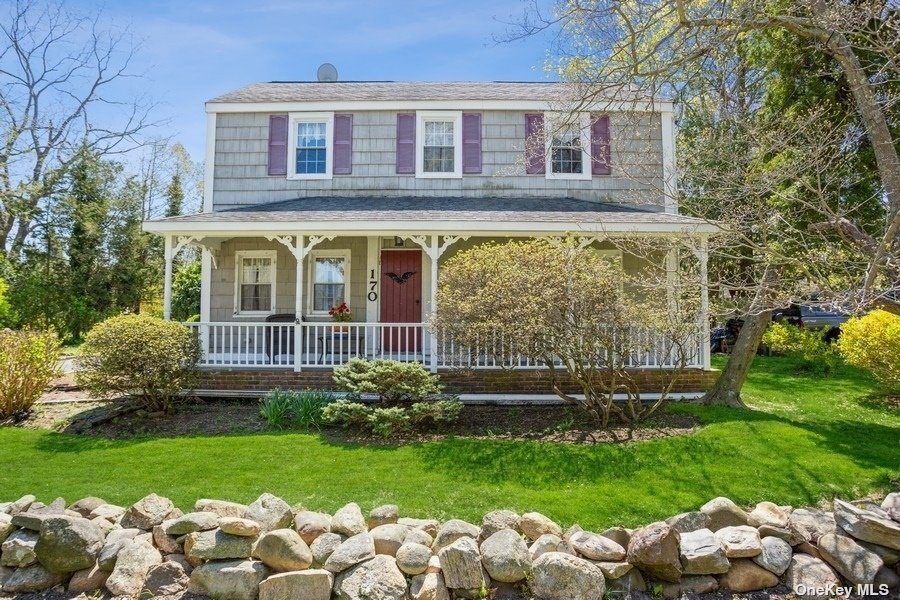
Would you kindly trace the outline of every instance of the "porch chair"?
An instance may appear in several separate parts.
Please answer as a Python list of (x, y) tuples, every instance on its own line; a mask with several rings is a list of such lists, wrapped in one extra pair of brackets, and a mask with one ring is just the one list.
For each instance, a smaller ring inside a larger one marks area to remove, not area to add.
[[(294, 356), (295, 350), (295, 339), (293, 330), (290, 326), (267, 327), (265, 331), (265, 353), (269, 361), (274, 361), (276, 356), (285, 355), (290, 356)], [(271, 314), (265, 318), (265, 323), (285, 323), (296, 324), (296, 315), (292, 313)], [(300, 321), (305, 323), (305, 319), (301, 314)]]

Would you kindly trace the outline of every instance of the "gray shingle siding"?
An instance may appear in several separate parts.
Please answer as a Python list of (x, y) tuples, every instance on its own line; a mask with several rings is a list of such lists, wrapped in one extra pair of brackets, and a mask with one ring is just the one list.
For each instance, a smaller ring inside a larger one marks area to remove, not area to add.
[(217, 114), (213, 197), (213, 210), (223, 210), (307, 196), (399, 195), (476, 197), (486, 195), (497, 197), (520, 196), (572, 197), (589, 200), (662, 206), (662, 145), (660, 114), (612, 113), (611, 118), (612, 176), (596, 176), (589, 180), (552, 180), (540, 175), (524, 175), (525, 111), (482, 111), (482, 175), (465, 175), (460, 179), (418, 179), (413, 175), (395, 175), (396, 111), (359, 111), (353, 113), (353, 175), (335, 175), (331, 180), (290, 180), (282, 176), (267, 176), (266, 171), (267, 159), (268, 113), (221, 113)]

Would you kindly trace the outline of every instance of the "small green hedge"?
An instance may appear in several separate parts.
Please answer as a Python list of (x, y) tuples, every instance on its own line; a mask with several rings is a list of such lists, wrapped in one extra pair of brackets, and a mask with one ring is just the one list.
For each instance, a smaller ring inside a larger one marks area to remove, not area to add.
[(409, 408), (397, 407), (370, 407), (350, 399), (342, 399), (328, 405), (322, 411), (322, 421), (327, 424), (365, 431), (384, 438), (391, 438), (418, 429), (432, 429), (451, 424), (459, 418), (464, 405), (457, 399), (447, 399), (414, 403)]
[(340, 389), (357, 395), (369, 393), (377, 394), (382, 402), (389, 404), (420, 401), (440, 393), (443, 388), (437, 375), (431, 374), (421, 363), (408, 363), (384, 359), (368, 360), (360, 358), (353, 358), (346, 364), (334, 370), (333, 379)]

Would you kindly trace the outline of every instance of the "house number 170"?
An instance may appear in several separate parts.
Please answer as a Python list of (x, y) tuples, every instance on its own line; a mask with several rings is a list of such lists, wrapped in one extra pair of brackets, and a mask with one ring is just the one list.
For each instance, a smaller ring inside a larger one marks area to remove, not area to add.
[(377, 300), (378, 298), (377, 288), (378, 282), (375, 275), (375, 271), (373, 268), (370, 272), (369, 287), (369, 291), (367, 295), (367, 299), (373, 302)]

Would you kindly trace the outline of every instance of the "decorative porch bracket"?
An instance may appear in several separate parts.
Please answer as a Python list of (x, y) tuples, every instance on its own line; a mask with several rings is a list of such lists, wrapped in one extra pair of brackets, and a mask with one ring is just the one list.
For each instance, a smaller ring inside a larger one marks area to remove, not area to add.
[(167, 235), (164, 240), (164, 260), (165, 264), (164, 277), (163, 315), (165, 320), (170, 320), (171, 313), (173, 267), (174, 261), (184, 248), (192, 245), (209, 251), (215, 268), (219, 244), (204, 241), (204, 236), (188, 235), (181, 235), (177, 236)]
[[(436, 310), (436, 305), (438, 282), (438, 263), (440, 258), (450, 246), (461, 240), (468, 240), (470, 235), (446, 235), (441, 241), (439, 236), (435, 234), (430, 236), (420, 235), (413, 235), (409, 238), (422, 248), (425, 253), (429, 258), (431, 267), (430, 280), (432, 311)], [(431, 372), (437, 372), (438, 341), (434, 331), (430, 331), (429, 336), (430, 355), (429, 366)]]
[[(585, 236), (572, 236), (578, 240), (577, 247), (578, 249), (582, 249), (586, 248), (595, 242), (599, 243), (607, 240), (608, 236), (604, 234), (597, 234), (599, 235)], [(547, 240), (552, 245), (557, 246), (561, 245), (566, 236), (545, 236), (541, 239)]]
[(333, 240), (337, 235), (314, 235), (305, 240), (304, 234), (298, 233), (296, 234), (270, 235), (265, 237), (270, 241), (276, 241), (284, 245), (295, 258), (296, 262), (295, 305), (294, 352), (294, 371), (298, 373), (301, 369), (300, 354), (302, 350), (302, 330), (301, 326), (302, 320), (304, 269), (305, 258), (314, 247), (326, 240)]

